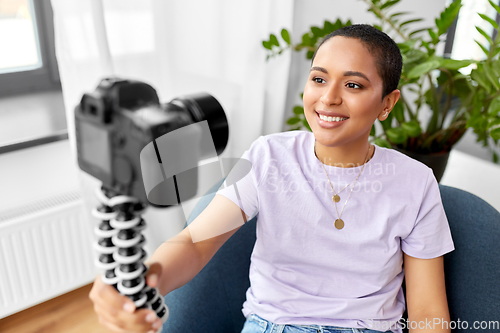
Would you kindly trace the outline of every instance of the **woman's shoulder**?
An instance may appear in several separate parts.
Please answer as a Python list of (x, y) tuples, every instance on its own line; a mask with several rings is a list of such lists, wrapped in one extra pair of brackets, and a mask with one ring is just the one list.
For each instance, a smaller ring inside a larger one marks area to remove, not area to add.
[(410, 173), (413, 175), (426, 175), (432, 172), (428, 166), (421, 162), (395, 149), (388, 148), (376, 146), (381, 156), (379, 160), (386, 164), (392, 164), (397, 170), (399, 174), (405, 174)]
[(312, 132), (295, 130), (293, 131), (289, 131), (270, 134), (266, 135), (262, 137), (266, 144), (272, 147), (277, 149), (281, 148), (290, 149), (297, 146), (302, 146), (310, 142), (310, 140), (314, 140), (314, 136)]

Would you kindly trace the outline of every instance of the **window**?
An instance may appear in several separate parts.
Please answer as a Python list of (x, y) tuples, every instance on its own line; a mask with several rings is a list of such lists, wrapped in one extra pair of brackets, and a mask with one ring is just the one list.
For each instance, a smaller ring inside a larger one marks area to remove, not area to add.
[[(498, 23), (499, 19), (496, 11), (487, 0), (462, 0), (462, 7), (460, 10), (458, 18), (451, 28), (449, 34), (451, 34), (448, 39), (445, 51), (451, 58), (460, 60), (463, 59), (470, 59), (481, 60), (485, 58), (485, 54), (476, 43), (476, 40), (488, 48), (488, 43), (485, 37), (480, 34), (475, 28), (476, 25), (495, 38), (496, 36), (492, 25), (482, 19), (478, 14), (479, 13), (486, 15), (494, 20)], [(494, 3), (498, 4), (499, 0), (493, 0)], [(451, 3), (451, 0), (447, 0), (447, 4)]]
[(53, 20), (52, 11), (49, 0), (0, 0), (0, 43), (2, 50), (0, 54), (0, 153), (18, 149), (36, 144), (67, 138), (66, 125), (61, 89), (55, 54)]

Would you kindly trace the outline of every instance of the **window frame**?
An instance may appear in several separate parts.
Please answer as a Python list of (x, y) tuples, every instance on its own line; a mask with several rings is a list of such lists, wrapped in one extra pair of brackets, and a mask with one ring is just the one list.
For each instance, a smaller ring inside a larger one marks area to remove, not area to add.
[[(448, 30), (446, 38), (444, 50), (443, 54), (444, 58), (451, 58), (451, 56), (455, 39), (455, 34), (459, 17), (461, 9), (460, 9), (459, 13)], [(500, 25), (500, 15), (498, 12), (495, 17), (495, 22)], [(494, 41), (498, 33), (496, 29), (493, 29), (492, 35), (491, 36)], [(500, 5), (500, 0), (492, 0), (495, 4)], [(457, 1), (458, 0), (453, 0), (453, 2)]]
[(33, 7), (38, 35), (40, 51), (40, 55), (42, 59), (42, 67), (36, 69), (24, 71), (4, 73), (0, 74), (0, 98), (19, 94), (50, 90), (60, 90), (61, 87), (55, 52), (55, 43), (52, 8), (49, 0), (32, 0)]

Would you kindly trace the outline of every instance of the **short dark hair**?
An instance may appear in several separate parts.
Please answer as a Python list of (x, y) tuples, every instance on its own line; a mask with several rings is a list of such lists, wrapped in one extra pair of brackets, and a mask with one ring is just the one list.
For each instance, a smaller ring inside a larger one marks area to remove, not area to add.
[(344, 27), (334, 31), (325, 37), (314, 53), (311, 63), (313, 62), (317, 52), (326, 41), (335, 36), (341, 36), (349, 38), (354, 38), (360, 40), (367, 48), (374, 55), (378, 73), (382, 79), (383, 83), (382, 99), (397, 88), (400, 80), (402, 68), (402, 57), (399, 48), (393, 39), (383, 32), (370, 25), (364, 24), (359, 24)]

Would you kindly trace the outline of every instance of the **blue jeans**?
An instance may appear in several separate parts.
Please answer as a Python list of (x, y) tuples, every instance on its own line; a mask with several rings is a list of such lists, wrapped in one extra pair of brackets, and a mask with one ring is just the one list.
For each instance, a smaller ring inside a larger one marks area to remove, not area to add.
[[(361, 328), (350, 328), (329, 326), (313, 325), (303, 325), (275, 324), (264, 319), (252, 313), (246, 320), (241, 333), (382, 333), (379, 331)], [(385, 331), (388, 333), (392, 333), (392, 331)]]

